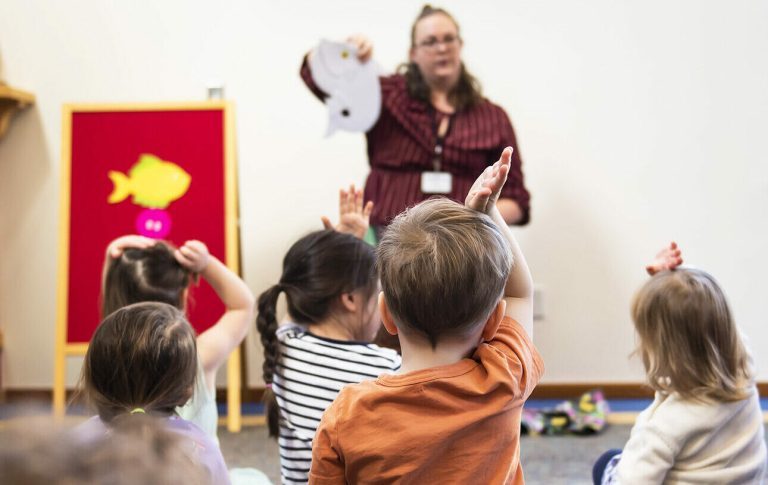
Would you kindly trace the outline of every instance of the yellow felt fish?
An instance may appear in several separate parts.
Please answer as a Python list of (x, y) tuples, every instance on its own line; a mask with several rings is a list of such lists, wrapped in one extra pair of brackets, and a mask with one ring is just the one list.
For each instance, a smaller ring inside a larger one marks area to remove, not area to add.
[(117, 171), (109, 171), (108, 176), (114, 184), (114, 188), (108, 199), (108, 203), (114, 204), (122, 201), (132, 194), (134, 204), (147, 208), (164, 209), (172, 202), (183, 196), (188, 190), (191, 180), (191, 176), (179, 166), (171, 162), (164, 161), (152, 154), (142, 154), (137, 163), (132, 166), (127, 175)]

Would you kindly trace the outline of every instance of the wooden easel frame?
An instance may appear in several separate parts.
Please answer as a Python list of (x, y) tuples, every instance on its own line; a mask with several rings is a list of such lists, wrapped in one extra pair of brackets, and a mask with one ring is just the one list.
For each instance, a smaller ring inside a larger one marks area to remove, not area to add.
[[(58, 259), (56, 320), (53, 395), (53, 416), (63, 417), (66, 411), (66, 358), (86, 355), (88, 343), (67, 343), (68, 288), (69, 272), (72, 133), (72, 115), (77, 112), (163, 111), (212, 110), (219, 109), (223, 111), (224, 120), (225, 246), (225, 265), (236, 274), (241, 274), (239, 245), (237, 175), (235, 141), (234, 105), (229, 101), (209, 101), (162, 103), (88, 104), (64, 104), (62, 112), (61, 178), (59, 244)], [(227, 395), (228, 411), (226, 421), (229, 432), (239, 432), (242, 426), (241, 405), (241, 354), (239, 346), (231, 354), (227, 363)]]

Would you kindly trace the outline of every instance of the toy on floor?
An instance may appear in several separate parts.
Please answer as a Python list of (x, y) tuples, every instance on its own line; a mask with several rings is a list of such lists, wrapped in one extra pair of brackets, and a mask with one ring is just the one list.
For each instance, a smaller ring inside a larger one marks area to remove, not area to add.
[(524, 409), (521, 422), (521, 434), (540, 435), (560, 435), (569, 433), (579, 435), (592, 435), (600, 432), (605, 428), (607, 415), (610, 411), (608, 403), (601, 390), (593, 390), (583, 394), (578, 401), (564, 401), (551, 409)]

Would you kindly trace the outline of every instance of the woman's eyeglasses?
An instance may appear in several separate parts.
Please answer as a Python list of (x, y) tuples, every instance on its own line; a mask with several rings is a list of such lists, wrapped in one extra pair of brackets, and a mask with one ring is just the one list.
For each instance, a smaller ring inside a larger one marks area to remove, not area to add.
[(433, 36), (431, 36), (417, 44), (418, 47), (422, 47), (429, 50), (436, 50), (441, 44), (448, 48), (455, 46), (460, 40), (460, 36), (451, 35), (447, 35), (441, 40)]

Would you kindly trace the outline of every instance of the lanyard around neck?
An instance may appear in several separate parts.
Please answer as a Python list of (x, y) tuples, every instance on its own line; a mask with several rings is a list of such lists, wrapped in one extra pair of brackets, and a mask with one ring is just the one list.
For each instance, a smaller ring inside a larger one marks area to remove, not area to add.
[(435, 172), (441, 171), (445, 139), (450, 128), (452, 115), (446, 115), (441, 119), (439, 125), (437, 121), (438, 117), (437, 111), (431, 108), (433, 131), (435, 138), (435, 145), (433, 155), (433, 168)]

